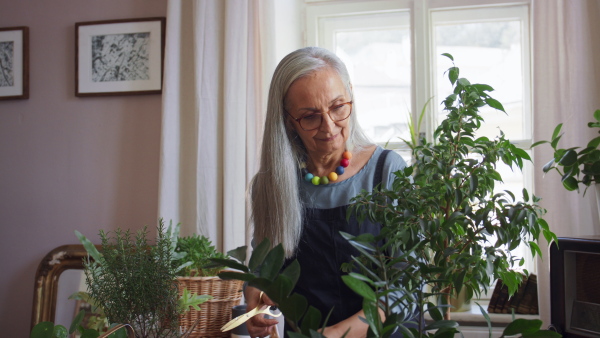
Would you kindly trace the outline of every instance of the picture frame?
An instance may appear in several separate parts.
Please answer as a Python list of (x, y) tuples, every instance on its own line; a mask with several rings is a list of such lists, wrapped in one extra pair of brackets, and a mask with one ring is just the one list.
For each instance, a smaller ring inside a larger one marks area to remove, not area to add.
[(19, 99), (29, 99), (29, 28), (24, 26), (19, 27), (14, 27), (0, 28), (0, 100)]
[(76, 36), (75, 40), (76, 48), (76, 78), (75, 95), (79, 97), (117, 95), (158, 94), (162, 92), (165, 28), (166, 19), (162, 16), (152, 18), (144, 18), (86, 22), (79, 22), (75, 24)]

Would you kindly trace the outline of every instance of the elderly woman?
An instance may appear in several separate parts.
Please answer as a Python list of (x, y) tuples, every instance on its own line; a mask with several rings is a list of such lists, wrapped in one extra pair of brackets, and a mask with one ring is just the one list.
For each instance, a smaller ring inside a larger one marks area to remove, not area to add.
[[(399, 155), (377, 146), (366, 137), (357, 121), (357, 111), (349, 76), (346, 67), (336, 55), (323, 48), (309, 47), (293, 52), (285, 57), (276, 68), (270, 87), (260, 166), (251, 186), (251, 197), (254, 228), (254, 242), (258, 243), (267, 237), (275, 244), (282, 243), (288, 263), (297, 258), (301, 267), (301, 275), (294, 291), (306, 297), (309, 304), (317, 308), (324, 316), (334, 308), (324, 333), (328, 337), (340, 337), (349, 329), (348, 337), (365, 337), (368, 326), (358, 318), (364, 315), (362, 311), (362, 298), (342, 283), (340, 265), (359, 253), (340, 235), (340, 231), (357, 235), (365, 232), (378, 233), (380, 225), (365, 222), (359, 225), (356, 219), (346, 220), (346, 210), (350, 200), (362, 190), (370, 191), (377, 185), (390, 187), (394, 172), (407, 165)], [(277, 320), (256, 316), (246, 323), (252, 337), (266, 337)], [(247, 287), (245, 294), (249, 310), (258, 304), (259, 290)], [(273, 304), (270, 300), (263, 297), (266, 304)]]

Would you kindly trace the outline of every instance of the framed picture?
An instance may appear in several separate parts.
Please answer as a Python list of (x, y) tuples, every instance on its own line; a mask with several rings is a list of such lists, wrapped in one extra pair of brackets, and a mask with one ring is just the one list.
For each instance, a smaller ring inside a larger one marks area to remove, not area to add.
[(0, 28), (0, 100), (13, 99), (28, 99), (29, 95), (29, 47), (28, 43), (29, 37), (29, 31), (28, 27), (10, 27), (8, 28)]
[(165, 17), (145, 18), (121, 20), (86, 22), (76, 23), (76, 96), (130, 95), (135, 94), (157, 94), (162, 92), (162, 81), (164, 50)]

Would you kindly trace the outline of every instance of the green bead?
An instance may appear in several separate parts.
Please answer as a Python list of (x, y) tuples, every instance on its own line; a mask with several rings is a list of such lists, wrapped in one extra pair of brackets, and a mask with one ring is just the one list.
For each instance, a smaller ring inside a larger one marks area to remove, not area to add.
[(325, 185), (329, 183), (329, 180), (327, 176), (322, 176), (320, 180), (321, 184)]
[(320, 177), (316, 176), (314, 176), (311, 181), (312, 181), (312, 184), (315, 185), (319, 185), (320, 183)]

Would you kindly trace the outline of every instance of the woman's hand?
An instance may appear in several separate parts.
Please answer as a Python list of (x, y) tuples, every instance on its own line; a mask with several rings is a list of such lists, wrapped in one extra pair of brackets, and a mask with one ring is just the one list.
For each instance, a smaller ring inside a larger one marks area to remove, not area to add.
[[(251, 338), (258, 337), (265, 337), (270, 334), (273, 327), (278, 324), (278, 320), (274, 319), (265, 319), (263, 313), (252, 317), (245, 323)], [(247, 311), (252, 310), (258, 306), (265, 304), (270, 306), (277, 305), (264, 294), (261, 295), (261, 291), (253, 287), (246, 287), (244, 295), (247, 303)]]

